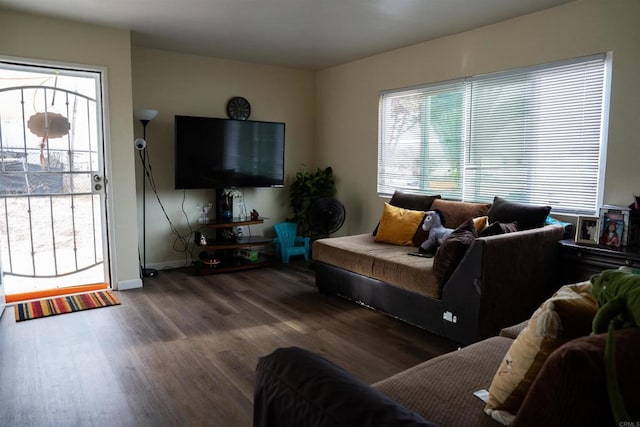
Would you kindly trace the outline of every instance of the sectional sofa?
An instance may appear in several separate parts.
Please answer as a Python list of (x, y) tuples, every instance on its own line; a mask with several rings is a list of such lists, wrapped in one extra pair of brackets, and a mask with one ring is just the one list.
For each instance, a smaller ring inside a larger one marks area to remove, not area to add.
[[(498, 427), (502, 425), (484, 411), (485, 403), (473, 393), (489, 388), (498, 368), (524, 325), (519, 325), (502, 332), (501, 336), (492, 337), (459, 350), (429, 360), (370, 386), (318, 354), (299, 348), (282, 348), (260, 359), (257, 366), (254, 396), (254, 427), (321, 426), (491, 426)], [(617, 330), (614, 337), (617, 351), (616, 363), (622, 395), (632, 420), (626, 424), (616, 424), (609, 406), (603, 362), (607, 334), (580, 337), (569, 341), (552, 352), (531, 384), (511, 425), (516, 426), (597, 426), (636, 425), (640, 417), (640, 395), (637, 390), (640, 373), (637, 356), (640, 351), (640, 328)]]
[[(398, 318), (465, 345), (498, 334), (501, 329), (527, 319), (539, 304), (547, 298), (558, 285), (558, 243), (565, 231), (562, 225), (544, 225), (551, 207), (523, 205), (496, 196), (492, 204), (468, 203), (442, 199), (438, 196), (424, 196), (395, 192), (388, 205), (401, 210), (419, 212), (437, 210), (445, 216), (445, 226), (455, 230), (439, 249), (435, 257), (429, 258), (407, 255), (417, 251), (421, 236), (419, 227), (415, 227), (412, 242), (408, 244), (388, 243), (377, 238), (389, 222), (384, 213), (374, 233), (319, 239), (313, 243), (312, 253), (316, 274), (316, 284), (321, 293), (340, 296)], [(513, 230), (502, 225), (517, 225), (517, 231), (506, 233)], [(483, 233), (490, 225), (493, 233)], [(447, 272), (442, 274), (442, 264)]]

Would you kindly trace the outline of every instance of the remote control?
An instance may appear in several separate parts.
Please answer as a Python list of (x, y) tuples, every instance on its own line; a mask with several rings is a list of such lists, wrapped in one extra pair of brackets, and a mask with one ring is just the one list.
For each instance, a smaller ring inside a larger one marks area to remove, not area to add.
[(408, 255), (421, 257), (428, 258), (432, 258), (434, 255), (430, 253), (411, 252), (410, 252)]

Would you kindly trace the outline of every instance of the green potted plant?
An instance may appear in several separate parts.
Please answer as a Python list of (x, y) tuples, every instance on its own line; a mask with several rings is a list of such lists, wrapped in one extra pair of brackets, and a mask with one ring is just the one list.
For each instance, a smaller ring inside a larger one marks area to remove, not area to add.
[(296, 178), (290, 188), (290, 205), (293, 210), (294, 214), (292, 221), (298, 223), (298, 233), (303, 236), (310, 236), (311, 232), (307, 220), (307, 211), (312, 202), (323, 197), (333, 197), (336, 192), (336, 188), (332, 168), (328, 167), (324, 169), (317, 168), (315, 172), (301, 171), (296, 173)]

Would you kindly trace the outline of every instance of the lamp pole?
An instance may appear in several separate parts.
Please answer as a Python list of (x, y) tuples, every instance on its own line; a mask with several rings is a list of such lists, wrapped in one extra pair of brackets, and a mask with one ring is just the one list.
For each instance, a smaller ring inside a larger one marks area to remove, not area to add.
[(137, 110), (135, 114), (136, 118), (140, 121), (143, 127), (143, 141), (136, 140), (134, 144), (137, 150), (139, 150), (142, 163), (142, 204), (143, 246), (142, 244), (143, 255), (141, 271), (142, 278), (149, 277), (156, 277), (159, 271), (147, 268), (146, 263), (146, 178), (147, 174), (146, 153), (146, 127), (151, 120), (157, 116), (158, 112), (155, 110)]

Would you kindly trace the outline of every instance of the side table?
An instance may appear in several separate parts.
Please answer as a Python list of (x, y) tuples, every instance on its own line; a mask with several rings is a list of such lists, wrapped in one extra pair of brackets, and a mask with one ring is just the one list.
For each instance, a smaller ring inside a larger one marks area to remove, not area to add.
[(562, 240), (559, 242), (560, 248), (560, 266), (561, 284), (567, 284), (587, 280), (593, 275), (607, 269), (615, 269), (621, 266), (626, 266), (640, 269), (640, 248), (636, 247), (619, 247), (619, 248), (593, 244), (594, 245), (579, 244), (572, 240)]

